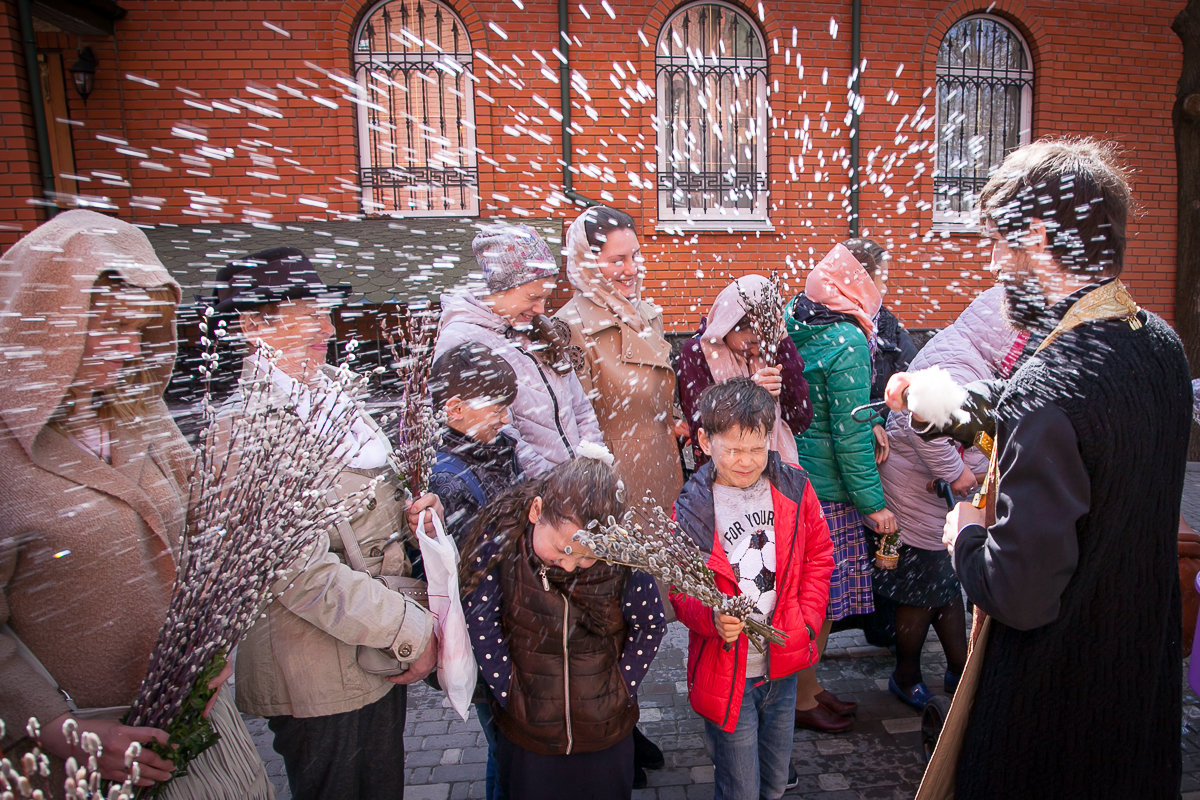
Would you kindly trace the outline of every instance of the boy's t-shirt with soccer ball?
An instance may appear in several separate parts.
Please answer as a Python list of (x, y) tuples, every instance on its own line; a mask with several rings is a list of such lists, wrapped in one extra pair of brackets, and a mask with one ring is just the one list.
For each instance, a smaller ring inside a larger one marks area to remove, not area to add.
[[(756, 611), (751, 615), (765, 622), (769, 621), (776, 605), (776, 559), (774, 513), (770, 484), (765, 477), (760, 477), (756, 483), (744, 489), (717, 484), (713, 485), (715, 518), (721, 541), (742, 593), (754, 600)], [(747, 679), (767, 675), (767, 657), (751, 645), (748, 654)]]

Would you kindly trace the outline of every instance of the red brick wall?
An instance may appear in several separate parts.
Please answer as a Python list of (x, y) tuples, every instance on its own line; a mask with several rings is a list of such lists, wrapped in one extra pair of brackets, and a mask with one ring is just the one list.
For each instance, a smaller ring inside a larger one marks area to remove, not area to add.
[[(923, 52), (921, 76), (911, 75), (906, 98), (919, 96), (920, 87), (933, 85), (937, 46), (942, 35), (962, 16), (986, 9), (1016, 25), (1033, 53), (1035, 74), (1033, 137), (1052, 135), (1084, 135), (1114, 140), (1122, 147), (1138, 209), (1130, 224), (1130, 237), (1124, 278), (1142, 304), (1171, 319), (1175, 275), (1176, 197), (1175, 164), (1171, 112), (1181, 55), (1180, 45), (1169, 26), (1180, 6), (1167, 2), (1150, 2), (1133, 6), (1117, 3), (1089, 4), (1085, 9), (1062, 3), (1003, 0), (988, 4), (961, 0), (950, 5), (928, 4), (929, 12), (919, 15), (903, 3), (872, 3), (864, 19), (864, 40), (893, 50), (885, 56), (888, 66), (908, 53)], [(948, 283), (959, 280), (963, 269), (984, 260), (974, 238), (958, 236), (950, 242), (934, 241), (904, 248), (909, 254), (912, 291), (935, 296)], [(910, 18), (914, 31), (927, 30), (925, 37), (897, 37), (895, 19)], [(909, 302), (904, 310), (905, 319), (919, 319), (921, 302)], [(941, 307), (957, 310), (964, 300), (950, 295)], [(886, 211), (888, 204), (876, 195), (873, 205)], [(923, 189), (928, 194), (928, 171)]]
[[(100, 58), (95, 90), (85, 109), (72, 97), (78, 120), (75, 143), (81, 195), (116, 205), (122, 216), (139, 222), (218, 225), (227, 222), (345, 219), (359, 213), (354, 109), (335, 78), (350, 71), (349, 38), (367, 2), (330, 0), (220, 4), (195, 0), (127, 0), (116, 40), (87, 40)], [(690, 330), (731, 274), (789, 268), (792, 287), (798, 289), (808, 266), (848, 233), (843, 191), (851, 27), (849, 4), (765, 2), (764, 31), (772, 83), (769, 165), (773, 233), (700, 233), (680, 239), (656, 231), (654, 100), (631, 102), (623, 86), (655, 84), (653, 42), (676, 0), (660, 0), (654, 5), (612, 2), (617, 20), (589, 2), (590, 21), (571, 4), (572, 65), (585, 79), (598, 120), (590, 119), (578, 93), (573, 100), (575, 190), (631, 211), (641, 224), (649, 293), (666, 307), (668, 329)], [(1174, 285), (1175, 187), (1170, 109), (1181, 51), (1169, 25), (1179, 3), (1156, 0), (1138, 4), (1000, 0), (989, 5), (1024, 33), (1035, 59), (1034, 135), (1087, 134), (1117, 139), (1125, 149), (1140, 210), (1131, 227), (1128, 280), (1141, 302), (1169, 318)], [(935, 57), (941, 35), (958, 19), (990, 4), (863, 0), (862, 57), (868, 61), (863, 77), (861, 233), (878, 239), (894, 251), (889, 304), (912, 327), (943, 326), (987, 280), (979, 268), (987, 261), (974, 236), (931, 233), (930, 211), (933, 129), (913, 122), (932, 116)], [(477, 142), (482, 216), (574, 216), (560, 194), (558, 107), (557, 5), (547, 0), (525, 0), (523, 11), (511, 0), (453, 1), (475, 48)], [(4, 218), (26, 230), (35, 220), (20, 195), (30, 191), (28, 159), (9, 146), (0, 198)], [(0, 97), (12, 96), (8, 47), (19, 56), (15, 35), (0, 44)], [(812, 146), (795, 181), (788, 162), (801, 154), (795, 136), (808, 114)], [(627, 73), (620, 89), (609, 80), (616, 60)], [(20, 134), (6, 115), (5, 140)], [(42, 36), (43, 46), (63, 46), (56, 37)], [(0, 229), (0, 247), (17, 237)], [(757, 21), (757, 4), (745, 10)]]
[(41, 183), (25, 62), (16, 10), (13, 4), (0, 4), (0, 108), (3, 112), (0, 116), (0, 246), (6, 246), (44, 219), (44, 213), (28, 201), (42, 195)]

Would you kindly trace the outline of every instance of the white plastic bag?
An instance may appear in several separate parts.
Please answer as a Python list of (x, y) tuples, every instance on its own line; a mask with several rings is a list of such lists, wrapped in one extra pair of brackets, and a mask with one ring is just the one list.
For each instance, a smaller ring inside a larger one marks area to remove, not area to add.
[[(458, 579), (459, 552), (455, 543), (445, 532), (439, 517), (428, 509), (423, 509), (418, 515), (417, 534), (428, 588), (429, 606), (435, 617), (435, 630), (439, 639), (438, 680), (453, 708), (466, 720), (474, 691), (478, 671), (461, 603)], [(425, 515), (431, 513), (436, 535), (431, 538), (425, 531)]]

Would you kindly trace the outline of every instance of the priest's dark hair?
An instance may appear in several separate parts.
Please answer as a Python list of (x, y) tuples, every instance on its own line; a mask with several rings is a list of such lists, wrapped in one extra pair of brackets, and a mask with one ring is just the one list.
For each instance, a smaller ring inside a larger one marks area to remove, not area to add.
[(987, 183), (978, 197), (982, 223), (1004, 237), (1017, 250), (1036, 219), (1046, 225), (1046, 236), (1053, 258), (1067, 272), (1114, 278), (1123, 270), (1131, 196), (1124, 170), (1118, 164), (1114, 146), (1090, 138), (1064, 139), (1043, 139), (1011, 152)]

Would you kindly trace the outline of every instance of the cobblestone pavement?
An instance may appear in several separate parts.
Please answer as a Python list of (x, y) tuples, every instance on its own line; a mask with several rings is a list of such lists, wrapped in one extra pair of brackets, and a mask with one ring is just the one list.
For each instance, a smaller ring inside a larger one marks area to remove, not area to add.
[[(833, 735), (796, 731), (792, 759), (801, 783), (785, 797), (800, 800), (879, 800), (913, 797), (924, 769), (919, 716), (888, 693), (886, 683), (895, 661), (889, 651), (867, 645), (860, 631), (834, 633), (819, 672), (822, 685), (839, 696), (860, 703), (856, 724), (845, 734)], [(672, 624), (642, 689), (640, 728), (665, 751), (666, 766), (649, 774), (649, 787), (634, 793), (634, 800), (709, 800), (712, 796), (712, 766), (704, 751), (701, 721), (687, 704), (684, 676), (687, 631), (677, 622)], [(407, 800), (466, 800), (484, 797), (483, 778), (486, 746), (473, 712), (465, 722), (445, 703), (441, 694), (422, 684), (410, 688), (406, 734)], [(1182, 800), (1200, 800), (1200, 700), (1185, 687), (1183, 742), (1184, 772)], [(280, 758), (270, 747), (271, 736), (262, 720), (247, 718), (281, 800), (290, 800)], [(945, 659), (932, 632), (923, 656), (923, 671), (930, 688), (940, 694)], [(1192, 526), (1200, 530), (1200, 464), (1190, 464), (1184, 512)]]
[[(785, 796), (799, 800), (887, 800), (913, 797), (923, 772), (919, 716), (887, 692), (886, 681), (894, 664), (890, 651), (868, 646), (859, 631), (833, 634), (827, 656), (819, 669), (823, 685), (839, 696), (859, 702), (857, 721), (847, 734), (830, 735), (797, 730), (791, 759), (801, 779), (800, 785)], [(649, 772), (649, 787), (633, 793), (634, 800), (710, 800), (713, 790), (712, 765), (704, 752), (701, 719), (688, 707), (683, 679), (686, 650), (686, 628), (674, 622), (642, 687), (640, 728), (665, 751), (666, 765), (662, 770)], [(422, 684), (410, 689), (406, 732), (407, 800), (473, 800), (484, 796), (483, 776), (487, 748), (473, 712), (465, 722), (445, 703), (441, 694)], [(1185, 700), (1183, 800), (1200, 800), (1200, 703), (1188, 689)], [(281, 800), (290, 799), (281, 759), (270, 747), (270, 733), (261, 719), (247, 718)], [(930, 688), (939, 693), (945, 663), (935, 636), (931, 636), (922, 661)]]

